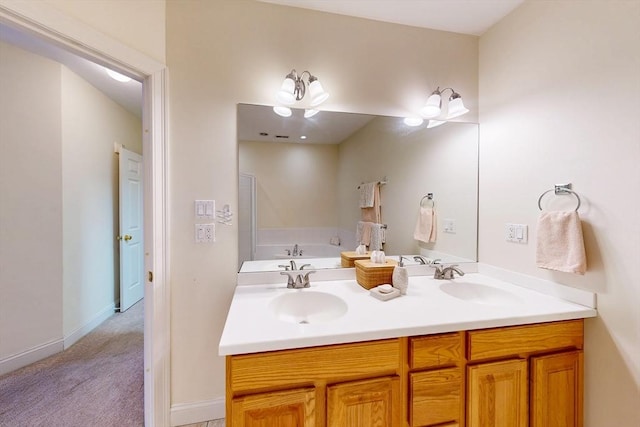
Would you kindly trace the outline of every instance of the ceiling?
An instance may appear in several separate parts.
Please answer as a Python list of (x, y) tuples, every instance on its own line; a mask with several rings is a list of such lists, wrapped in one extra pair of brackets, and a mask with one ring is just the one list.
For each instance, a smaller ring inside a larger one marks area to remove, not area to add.
[(257, 0), (259, 1), (308, 9), (387, 22), (412, 26), (479, 36), (526, 0), (303, 0)]
[(292, 108), (292, 115), (286, 118), (277, 115), (270, 106), (239, 104), (237, 112), (238, 132), (238, 139), (242, 141), (283, 142), (293, 143), (300, 142), (307, 144), (313, 143), (322, 144), (338, 144), (376, 117), (370, 115), (351, 113), (343, 113), (327, 111), (322, 111), (310, 118), (303, 118), (304, 110)]
[(109, 97), (128, 111), (140, 118), (142, 109), (142, 84), (134, 80), (124, 83), (115, 81), (107, 75), (105, 68), (57, 46), (34, 35), (20, 31), (0, 23), (0, 41), (13, 45), (25, 50), (63, 64)]
[[(526, 0), (303, 0), (257, 0), (265, 2), (297, 7), (387, 22), (474, 35), (480, 35), (514, 9)], [(64, 64), (123, 107), (137, 116), (141, 118), (142, 92), (142, 84), (134, 79), (127, 83), (120, 83), (108, 77), (103, 67), (60, 48), (33, 35), (24, 33), (0, 23), (0, 40)], [(308, 125), (300, 124), (298, 133), (309, 131), (303, 128)], [(358, 119), (354, 119), (354, 127), (362, 126)], [(271, 133), (277, 133), (278, 126), (274, 124)], [(336, 132), (336, 137), (347, 131), (343, 129)], [(318, 139), (326, 139), (328, 135), (320, 135)]]

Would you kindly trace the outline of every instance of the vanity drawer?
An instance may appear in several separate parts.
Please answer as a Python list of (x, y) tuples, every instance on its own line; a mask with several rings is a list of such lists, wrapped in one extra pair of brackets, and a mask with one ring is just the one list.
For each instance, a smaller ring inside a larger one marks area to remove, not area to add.
[(468, 360), (473, 361), (486, 359), (501, 358), (511, 356), (525, 356), (531, 354), (571, 348), (582, 349), (583, 345), (583, 319), (540, 324), (470, 331), (468, 333)]
[(455, 365), (461, 362), (464, 356), (464, 332), (451, 333), (410, 338), (410, 370), (421, 369), (436, 368)]
[(455, 367), (424, 372), (410, 373), (410, 423), (411, 427), (436, 425), (440, 426), (444, 423), (452, 423), (447, 425), (457, 425), (463, 414), (464, 384), (463, 368)]
[(362, 379), (380, 375), (397, 374), (401, 355), (401, 339), (390, 339), (368, 342), (315, 347), (231, 356), (227, 356), (227, 378), (234, 392), (256, 391), (311, 384), (318, 382), (346, 381), (356, 379)]

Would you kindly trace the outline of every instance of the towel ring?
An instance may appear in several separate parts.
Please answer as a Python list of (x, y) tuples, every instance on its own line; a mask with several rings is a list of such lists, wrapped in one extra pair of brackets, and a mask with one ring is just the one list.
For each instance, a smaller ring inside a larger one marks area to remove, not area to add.
[(434, 208), (435, 206), (435, 202), (433, 199), (433, 193), (429, 193), (421, 199), (420, 203), (420, 207), (425, 207), (423, 206), (423, 202), (426, 198), (429, 201), (431, 201), (432, 205), (431, 207)]
[(577, 205), (574, 211), (578, 211), (581, 205), (581, 199), (577, 193), (566, 186), (556, 185), (554, 189), (547, 190), (541, 194), (538, 200), (538, 206), (541, 212), (543, 210), (541, 205), (541, 201), (544, 196), (549, 192), (554, 191), (556, 195), (569, 193), (574, 195), (577, 200)]

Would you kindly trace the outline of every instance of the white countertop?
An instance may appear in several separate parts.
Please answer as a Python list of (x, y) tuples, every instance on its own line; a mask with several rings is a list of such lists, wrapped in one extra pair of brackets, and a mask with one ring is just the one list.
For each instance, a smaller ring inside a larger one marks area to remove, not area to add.
[[(235, 291), (219, 346), (219, 355), (241, 354), (268, 351), (448, 332), (592, 317), (597, 315), (596, 309), (574, 303), (477, 273), (468, 273), (452, 280), (436, 280), (429, 276), (413, 276), (409, 278), (409, 287), (406, 295), (387, 301), (381, 301), (374, 298), (354, 280), (312, 281), (310, 288), (298, 290), (287, 289), (285, 283), (280, 284), (237, 286)], [(348, 310), (342, 317), (322, 323), (301, 324), (278, 320), (269, 307), (270, 301), (283, 294), (309, 291), (326, 292), (339, 297), (347, 303)], [(453, 296), (443, 291), (442, 287), (452, 289), (455, 285), (476, 287), (489, 296), (481, 302), (467, 301)]]

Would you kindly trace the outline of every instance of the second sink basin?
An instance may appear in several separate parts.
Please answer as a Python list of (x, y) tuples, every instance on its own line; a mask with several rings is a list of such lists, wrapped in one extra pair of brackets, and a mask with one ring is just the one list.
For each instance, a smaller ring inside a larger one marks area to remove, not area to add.
[(303, 290), (292, 290), (291, 292), (278, 296), (269, 303), (269, 309), (278, 319), (289, 322), (303, 324), (323, 323), (336, 319), (344, 315), (349, 308), (343, 299), (329, 293)]
[(464, 301), (482, 304), (493, 305), (522, 304), (521, 298), (507, 291), (481, 284), (476, 283), (462, 282), (453, 280), (440, 285), (440, 289), (449, 295)]

